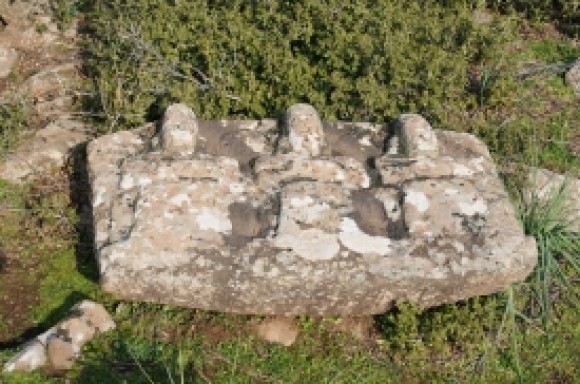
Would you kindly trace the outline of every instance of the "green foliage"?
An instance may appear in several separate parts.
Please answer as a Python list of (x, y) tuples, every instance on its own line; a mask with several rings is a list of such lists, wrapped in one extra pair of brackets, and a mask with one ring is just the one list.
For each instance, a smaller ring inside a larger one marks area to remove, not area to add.
[(50, 0), (51, 8), (56, 20), (58, 28), (62, 30), (69, 26), (72, 21), (78, 14), (81, 7), (82, 0)]
[(564, 31), (573, 36), (578, 37), (580, 33), (580, 6), (578, 2), (574, 0), (485, 0), (489, 7), (503, 11), (515, 11), (534, 21), (553, 22)]
[(0, 100), (0, 159), (4, 157), (20, 140), (23, 134), (28, 128), (28, 124), (31, 117), (31, 109), (27, 100), (17, 95), (10, 95)]
[(530, 48), (536, 57), (548, 63), (552, 63), (561, 62), (568, 63), (572, 62), (580, 57), (580, 47), (568, 42), (556, 41), (549, 39), (544, 39), (532, 44)]
[(574, 288), (571, 277), (580, 275), (580, 233), (574, 231), (572, 226), (580, 221), (577, 213), (571, 205), (573, 191), (568, 189), (568, 183), (566, 182), (549, 197), (540, 197), (536, 191), (530, 192), (528, 197), (522, 197), (520, 205), (519, 214), (525, 233), (532, 236), (536, 239), (538, 250), (538, 262), (535, 271), (532, 289), (536, 295), (535, 300), (539, 305), (541, 317), (544, 327), (549, 327), (553, 319), (553, 299), (555, 292), (567, 290), (565, 297), (576, 307), (578, 306), (578, 290)]
[(105, 121), (105, 131), (126, 128), (157, 116), (168, 103), (179, 100), (188, 104), (204, 118), (276, 116), (295, 102), (308, 102), (314, 105), (326, 119), (334, 119), (384, 121), (402, 112), (421, 112), (433, 122), (446, 122), (446, 114), (461, 111), (478, 103), (475, 97), (465, 91), (469, 64), (494, 54), (498, 42), (508, 37), (505, 27), (498, 22), (485, 26), (472, 22), (471, 9), (462, 3), (445, 7), (434, 1), (399, 2), (390, 0), (370, 1), (303, 0), (292, 2), (205, 1), (189, 2), (131, 0), (127, 1), (96, 1), (89, 16), (92, 36), (86, 47), (89, 58), (87, 71), (94, 80), (95, 98), (86, 101)]

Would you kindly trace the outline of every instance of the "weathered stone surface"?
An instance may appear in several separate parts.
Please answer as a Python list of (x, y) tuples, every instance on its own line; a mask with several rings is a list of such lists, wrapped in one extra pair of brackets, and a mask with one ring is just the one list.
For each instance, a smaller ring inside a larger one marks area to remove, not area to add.
[[(366, 315), (384, 312), (394, 301), (409, 300), (428, 307), (495, 292), (525, 278), (536, 263), (535, 241), (524, 236), (485, 146), (471, 135), (433, 130), (420, 115), (404, 115), (395, 126), (393, 137), (387, 137), (386, 126), (357, 123), (321, 123), (313, 107), (301, 105), (289, 108), (285, 124), (289, 132), (296, 131), (294, 139), (280, 137), (271, 120), (242, 122), (194, 121), (198, 129), (194, 148), (175, 150), (167, 141), (133, 132), (121, 132), (98, 138), (88, 145), (89, 178), (92, 186), (96, 252), (104, 289), (122, 298), (167, 303), (230, 312), (284, 315)], [(267, 138), (259, 140), (256, 131)]]
[(49, 117), (64, 115), (63, 111), (70, 110), (75, 96), (75, 83), (78, 79), (78, 74), (80, 70), (80, 62), (74, 61), (66, 63), (47, 67), (29, 77), (19, 89), (20, 92), (34, 102), (34, 109), (38, 116)]
[(81, 317), (90, 327), (94, 328), (94, 331), (90, 337), (84, 336), (83, 339), (87, 340), (93, 337), (97, 333), (103, 333), (113, 329), (116, 327), (115, 323), (110, 315), (102, 305), (89, 300), (84, 300), (75, 306), (75, 311), (79, 312)]
[(16, 64), (18, 59), (18, 54), (16, 50), (10, 47), (5, 46), (0, 44), (0, 78), (7, 77), (9, 75)]
[(286, 126), (288, 130), (288, 135), (290, 144), (294, 153), (316, 156), (320, 155), (324, 142), (324, 136), (322, 122), (316, 110), (311, 106), (307, 104), (296, 104), (288, 109), (286, 116)]
[(290, 318), (275, 318), (271, 319), (265, 319), (256, 327), (257, 336), (267, 342), (280, 344), (289, 347), (294, 343), (299, 334), (299, 330), (294, 320)]
[(14, 153), (8, 155), (4, 162), (0, 163), (0, 177), (15, 182), (20, 182), (37, 176), (52, 169), (62, 167), (66, 162), (71, 151), (75, 146), (87, 141), (92, 137), (90, 130), (85, 124), (80, 122), (61, 118), (49, 124), (44, 128), (36, 132), (35, 136), (16, 149)]
[(31, 24), (35, 16), (45, 14), (49, 12), (51, 8), (51, 0), (36, 0), (32, 1), (22, 0), (11, 0), (9, 1), (4, 1), (0, 2), (0, 14), (9, 25), (14, 24)]
[(69, 370), (79, 356), (82, 346), (97, 335), (115, 328), (115, 323), (102, 305), (88, 300), (83, 300), (72, 308), (66, 318), (25, 345), (21, 351), (5, 364), (4, 372), (19, 371), (30, 371), (48, 366), (53, 370)]
[(49, 340), (47, 348), (50, 363), (53, 369), (60, 370), (67, 370), (71, 368), (76, 360), (76, 356), (73, 345), (71, 342), (55, 337), (54, 337)]
[(193, 111), (183, 104), (174, 104), (167, 108), (163, 118), (161, 129), (161, 144), (166, 152), (181, 155), (193, 154), (198, 130), (197, 122)]
[(568, 84), (574, 91), (577, 96), (580, 96), (580, 60), (579, 58), (567, 72), (565, 75), (565, 79)]

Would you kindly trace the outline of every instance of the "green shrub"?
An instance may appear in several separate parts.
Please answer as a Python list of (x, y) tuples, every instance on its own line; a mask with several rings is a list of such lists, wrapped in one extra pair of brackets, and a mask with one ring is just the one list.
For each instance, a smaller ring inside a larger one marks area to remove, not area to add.
[(73, 20), (78, 14), (81, 6), (81, 0), (51, 0), (50, 2), (51, 8), (56, 20), (59, 29), (62, 30), (69, 26)]
[(484, 26), (473, 23), (470, 8), (458, 3), (445, 7), (434, 1), (401, 2), (390, 0), (372, 1), (304, 0), (291, 2), (199, 1), (194, 2), (159, 0), (101, 1), (95, 1), (88, 18), (93, 35), (86, 45), (88, 59), (87, 72), (94, 81), (95, 93), (87, 104), (104, 119), (106, 130), (122, 129), (158, 117), (163, 108), (173, 101), (186, 102), (203, 118), (244, 117), (251, 118), (275, 116), (295, 102), (308, 102), (314, 105), (326, 119), (385, 121), (402, 112), (419, 112), (435, 123), (445, 123), (447, 115), (477, 105), (477, 96), (466, 92), (468, 66), (493, 54), (498, 42), (507, 36), (504, 27), (496, 23)]
[(487, 0), (486, 3), (492, 8), (502, 11), (515, 11), (521, 14), (527, 18), (534, 21), (553, 22), (563, 31), (573, 36), (578, 37), (580, 32), (580, 7), (578, 2), (573, 0)]
[(4, 157), (19, 142), (22, 135), (28, 128), (28, 126), (31, 116), (31, 111), (29, 103), (22, 97), (15, 95), (9, 95), (0, 101), (0, 159)]

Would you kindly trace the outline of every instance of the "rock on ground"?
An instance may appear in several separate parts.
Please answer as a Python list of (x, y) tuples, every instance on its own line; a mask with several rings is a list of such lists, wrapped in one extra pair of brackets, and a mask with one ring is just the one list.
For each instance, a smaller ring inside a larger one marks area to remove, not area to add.
[(125, 131), (101, 137), (88, 144), (88, 166), (92, 195), (96, 250), (103, 289), (121, 298), (232, 312), (289, 316), (297, 314), (359, 316), (382, 313), (396, 301), (411, 301), (426, 307), (463, 300), (472, 296), (491, 294), (525, 278), (535, 266), (537, 255), (533, 238), (524, 236), (486, 147), (470, 134), (434, 130), (420, 115), (402, 115), (390, 136), (384, 126), (365, 123), (329, 123), (321, 121), (312, 106), (300, 105), (289, 108), (282, 128), (269, 121), (201, 121), (181, 106), (168, 109), (168, 115), (179, 109), (178, 120), (165, 116), (158, 135), (147, 136), (139, 132)]
[(0, 177), (14, 182), (21, 182), (35, 178), (44, 173), (56, 168), (60, 168), (64, 166), (72, 150), (78, 145), (86, 142), (92, 138), (92, 132), (84, 123), (64, 118), (60, 118), (35, 133), (33, 138), (25, 142), (12, 153), (8, 155), (4, 161), (0, 164)]
[(287, 347), (291, 346), (295, 341), (299, 334), (298, 328), (294, 320), (289, 318), (275, 318), (271, 319), (266, 319), (256, 326), (256, 331), (259, 338), (267, 342), (280, 344)]
[(68, 316), (56, 325), (23, 346), (21, 351), (5, 364), (4, 372), (19, 371), (30, 371), (42, 368), (49, 368), (56, 371), (70, 369), (80, 354), (82, 346), (97, 335), (115, 328), (115, 323), (102, 305), (88, 300), (83, 300), (71, 309)]

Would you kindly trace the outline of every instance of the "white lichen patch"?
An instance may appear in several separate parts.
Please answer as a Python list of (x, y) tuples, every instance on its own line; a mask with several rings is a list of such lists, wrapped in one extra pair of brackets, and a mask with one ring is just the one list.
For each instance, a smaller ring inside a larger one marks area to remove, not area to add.
[(303, 151), (303, 141), (304, 141), (303, 137), (297, 134), (293, 131), (289, 131), (289, 141), (294, 151), (299, 152), (299, 153)]
[(304, 224), (315, 224), (328, 217), (332, 213), (330, 207), (327, 203), (316, 201), (310, 196), (302, 196), (298, 197), (291, 197), (289, 206), (284, 209), (282, 213), (282, 216), (289, 220), (290, 220)]
[(94, 193), (95, 198), (94, 199), (93, 204), (93, 208), (95, 208), (101, 205), (105, 201), (104, 198), (104, 197), (106, 193), (106, 189), (100, 185)]
[(410, 204), (414, 206), (417, 210), (422, 213), (426, 212), (429, 207), (429, 202), (427, 197), (425, 193), (421, 191), (407, 190), (405, 196), (405, 202)]
[(171, 197), (169, 201), (172, 205), (180, 206), (184, 204), (189, 206), (190, 202), (190, 199), (188, 195), (184, 193), (180, 193)]
[(246, 189), (245, 185), (243, 183), (239, 183), (233, 182), (234, 183), (230, 183), (228, 186), (230, 193), (239, 194), (243, 193)]
[(299, 197), (291, 197), (290, 200), (290, 207), (293, 208), (302, 208), (310, 206), (314, 203), (314, 201), (311, 196), (303, 196)]
[(454, 196), (459, 194), (460, 193), (459, 190), (452, 188), (446, 188), (444, 192), (446, 196)]
[(305, 230), (297, 230), (292, 233), (285, 233), (276, 237), (274, 243), (276, 247), (283, 248), (289, 248), (299, 256), (307, 260), (314, 261), (323, 261), (332, 259), (338, 254), (340, 247), (335, 234), (328, 234), (319, 229), (307, 229)]
[(267, 145), (264, 139), (265, 138), (257, 138), (249, 136), (245, 140), (245, 144), (256, 153), (262, 153), (266, 151)]
[(463, 202), (459, 202), (458, 207), (459, 205), (460, 212), (465, 215), (470, 216), (477, 214), (485, 215), (488, 211), (488, 207), (483, 199), (478, 199), (473, 202), (469, 203)]
[(483, 157), (476, 157), (478, 158), (470, 159), (469, 162), (469, 166), (472, 167), (479, 172), (483, 172), (485, 169), (485, 165), (486, 159)]
[(363, 254), (378, 254), (383, 256), (390, 253), (390, 239), (380, 236), (372, 236), (367, 234), (361, 230), (353, 219), (346, 217), (342, 219), (340, 227), (340, 232), (338, 237), (342, 245), (351, 250), (352, 251)]
[(322, 139), (321, 135), (316, 133), (313, 133), (308, 135), (309, 152), (312, 156), (316, 156), (320, 155), (321, 151), (321, 147)]
[(358, 142), (363, 146), (372, 146), (372, 144), (370, 140), (370, 136), (366, 135), (368, 136), (362, 136), (364, 137), (360, 138)]
[(121, 189), (129, 189), (133, 187), (134, 185), (134, 180), (131, 174), (124, 174), (122, 177), (120, 185)]
[(152, 179), (149, 177), (144, 176), (140, 176), (138, 180), (138, 185), (143, 188), (151, 184), (152, 183)]
[(231, 232), (232, 228), (232, 224), (228, 216), (227, 212), (221, 211), (216, 209), (206, 208), (205, 207), (196, 215), (195, 219), (197, 226), (202, 230), (216, 231), (222, 233), (226, 233)]
[(173, 144), (182, 145), (189, 145), (193, 141), (194, 137), (190, 131), (179, 129), (172, 129), (171, 131), (167, 133), (175, 143)]
[(466, 166), (458, 163), (454, 165), (453, 170), (453, 174), (454, 176), (463, 177), (473, 176), (473, 171)]

